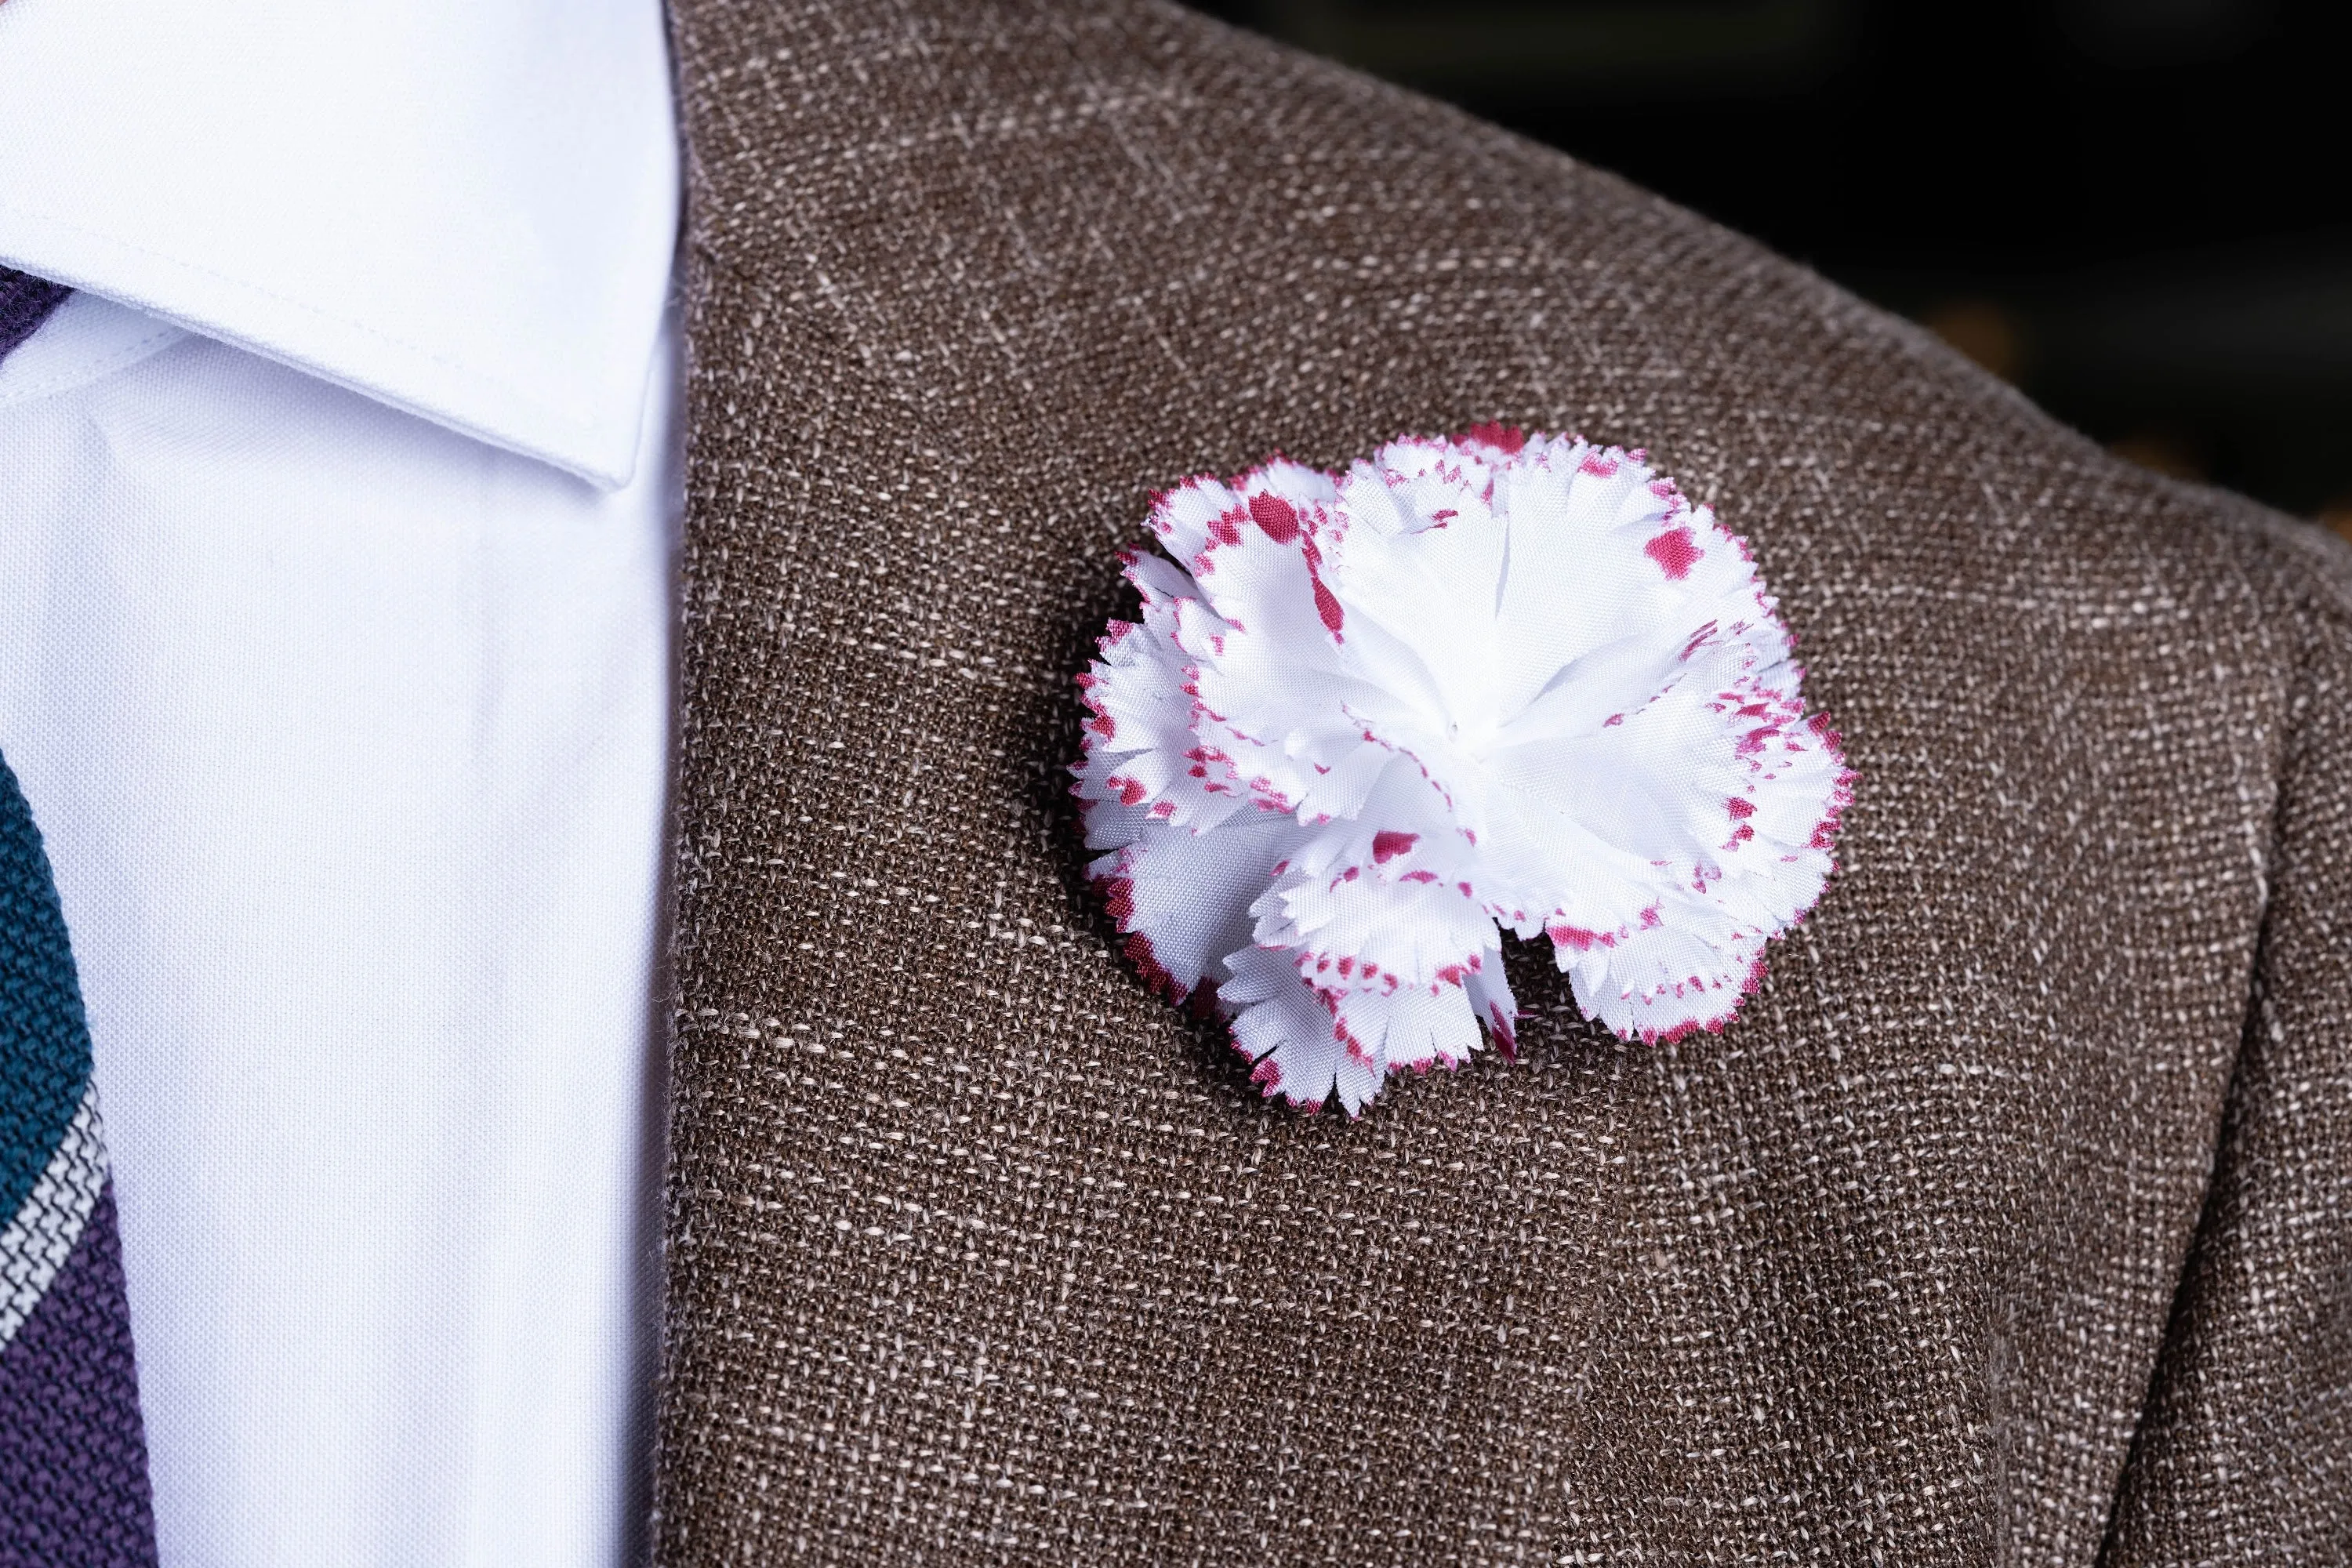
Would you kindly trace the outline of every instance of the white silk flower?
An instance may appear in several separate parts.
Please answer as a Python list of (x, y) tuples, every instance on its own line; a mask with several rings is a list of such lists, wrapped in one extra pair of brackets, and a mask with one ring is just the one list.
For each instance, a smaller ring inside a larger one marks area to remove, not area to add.
[(1338, 475), (1277, 458), (1229, 483), (1195, 477), (1158, 498), (1150, 522), (1165, 553), (1130, 553), (1125, 574), (1141, 595), (1142, 623), (1112, 622), (1082, 686), (1089, 715), (1076, 783), (1096, 878), (1139, 968), (1172, 1000), (1214, 1001), (1262, 1091), (1312, 1109), (1335, 1094), (1352, 1116), (1395, 1070), (1459, 1066), (1489, 1036), (1509, 1056), (1518, 1009), (1502, 972), (1501, 933), (1547, 938), (1582, 1011), (1622, 1037), (1657, 1042), (1723, 1027), (1761, 978), (1766, 942), (1800, 921), (1822, 893), (1853, 777), (1823, 716), (1806, 716), (1790, 637), (1744, 544), (1630, 451), (1489, 426), (1455, 439), (1400, 438)]

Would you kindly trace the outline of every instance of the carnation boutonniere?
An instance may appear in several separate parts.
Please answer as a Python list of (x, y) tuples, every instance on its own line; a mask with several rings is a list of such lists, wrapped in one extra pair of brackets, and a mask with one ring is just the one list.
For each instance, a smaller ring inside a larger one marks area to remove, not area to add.
[(1160, 496), (1150, 519), (1162, 550), (1127, 557), (1143, 620), (1111, 623), (1082, 685), (1090, 716), (1076, 776), (1095, 876), (1138, 966), (1172, 1000), (1214, 1001), (1264, 1092), (1315, 1108), (1335, 1093), (1352, 1115), (1396, 1069), (1457, 1066), (1487, 1037), (1510, 1054), (1517, 1007), (1502, 973), (1500, 931), (1549, 941), (1582, 1010), (1624, 1037), (1657, 1041), (1723, 1027), (1761, 978), (1766, 942), (1801, 920), (1821, 894), (1853, 779), (1824, 716), (1806, 714), (1790, 637), (1744, 544), (1647, 466), (1644, 454), (1486, 426), (1457, 439), (1401, 438), (1339, 474), (1276, 459), (1228, 483), (1195, 477)]

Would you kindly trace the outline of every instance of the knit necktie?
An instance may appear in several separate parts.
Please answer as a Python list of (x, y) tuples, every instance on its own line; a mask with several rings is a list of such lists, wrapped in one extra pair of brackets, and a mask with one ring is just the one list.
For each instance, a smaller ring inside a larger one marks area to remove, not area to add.
[[(13, 773), (0, 761), (0, 1568), (126, 1568), (156, 1563), (149, 1484), (114, 1204), (95, 1099), (90, 1046), (66, 926), (42, 841)], [(0, 360), (28, 338), (69, 291), (20, 272), (0, 269)]]
[(71, 291), (64, 287), (23, 272), (0, 267), (0, 361), (30, 336)]

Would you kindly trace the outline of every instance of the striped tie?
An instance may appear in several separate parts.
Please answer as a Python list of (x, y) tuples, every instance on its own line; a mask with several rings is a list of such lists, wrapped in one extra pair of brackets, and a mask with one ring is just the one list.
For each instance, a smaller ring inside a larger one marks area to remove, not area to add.
[[(91, 1052), (64, 920), (42, 843), (13, 773), (0, 762), (0, 1568), (120, 1568), (156, 1563), (147, 1470), (115, 1211), (92, 1082)], [(0, 268), (0, 358), (30, 335), (68, 291), (26, 275)]]
[(0, 360), (32, 334), (71, 290), (26, 273), (0, 267)]

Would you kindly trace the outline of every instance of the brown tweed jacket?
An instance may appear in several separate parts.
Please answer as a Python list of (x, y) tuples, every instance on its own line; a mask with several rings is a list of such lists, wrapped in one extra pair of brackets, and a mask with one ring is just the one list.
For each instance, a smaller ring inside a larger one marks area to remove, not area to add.
[[(2311, 531), (2114, 462), (1911, 329), (1733, 236), (1563, 156), (1152, 0), (675, 0), (675, 35), (690, 159), (690, 441), (675, 955), (677, 997), (657, 1532), (663, 1563), (2196, 1563), (2352, 1561), (2352, 564)], [(1064, 767), (1077, 752), (1079, 669), (1157, 486), (1281, 451), (1335, 464), (1390, 437), (1496, 419), (1640, 446), (1754, 543), (1861, 775), (1836, 880), (1729, 1032), (1645, 1049), (1585, 1025), (1548, 962), (1514, 952), (1522, 1058), (1396, 1084), (1360, 1121), (1266, 1103), (1215, 1035), (1146, 993), (1085, 885)]]

